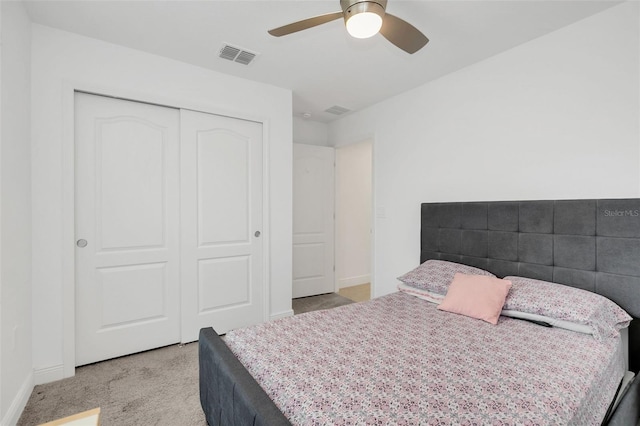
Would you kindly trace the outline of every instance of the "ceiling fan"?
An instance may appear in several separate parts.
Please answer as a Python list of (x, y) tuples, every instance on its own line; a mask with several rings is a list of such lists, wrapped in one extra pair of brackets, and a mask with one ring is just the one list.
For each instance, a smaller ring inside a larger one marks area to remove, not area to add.
[(387, 0), (340, 0), (342, 11), (317, 16), (279, 27), (268, 31), (272, 36), (279, 37), (327, 23), (344, 17), (346, 28), (350, 35), (357, 38), (368, 38), (380, 32), (383, 36), (393, 44), (408, 53), (413, 54), (429, 42), (428, 38), (412, 25), (405, 21), (391, 14), (385, 12)]

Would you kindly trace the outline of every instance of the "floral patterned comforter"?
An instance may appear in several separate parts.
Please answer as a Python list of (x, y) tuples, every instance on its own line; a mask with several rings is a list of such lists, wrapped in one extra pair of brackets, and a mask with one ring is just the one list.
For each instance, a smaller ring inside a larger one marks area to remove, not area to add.
[(501, 317), (497, 325), (438, 310), (435, 305), (403, 293), (394, 293), (371, 301), (279, 320), (227, 333), (225, 342), (290, 421), (297, 425), (600, 425), (624, 372), (624, 362), (619, 337), (596, 341), (592, 336), (555, 328), (549, 328), (516, 319)]

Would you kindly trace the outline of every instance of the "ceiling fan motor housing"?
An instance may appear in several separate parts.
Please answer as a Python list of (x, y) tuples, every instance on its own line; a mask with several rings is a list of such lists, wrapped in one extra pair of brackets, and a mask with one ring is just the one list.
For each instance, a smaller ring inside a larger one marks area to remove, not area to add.
[(386, 9), (387, 0), (341, 0), (340, 3), (343, 11), (345, 22), (349, 19), (349, 17), (355, 14), (362, 13), (366, 12), (375, 13), (383, 17)]

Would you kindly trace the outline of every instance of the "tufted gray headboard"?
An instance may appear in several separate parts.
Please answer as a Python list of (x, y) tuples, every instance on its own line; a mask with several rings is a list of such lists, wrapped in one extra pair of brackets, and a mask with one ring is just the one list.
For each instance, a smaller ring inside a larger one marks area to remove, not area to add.
[[(511, 275), (522, 276), (574, 286), (604, 295), (618, 304), (635, 318), (640, 318), (640, 199), (614, 199), (610, 200), (580, 200), (429, 203), (422, 204), (421, 223), (421, 263), (430, 259), (448, 260), (485, 269), (500, 277)], [(630, 352), (630, 368), (636, 372), (640, 367), (640, 320), (634, 320), (629, 330)]]

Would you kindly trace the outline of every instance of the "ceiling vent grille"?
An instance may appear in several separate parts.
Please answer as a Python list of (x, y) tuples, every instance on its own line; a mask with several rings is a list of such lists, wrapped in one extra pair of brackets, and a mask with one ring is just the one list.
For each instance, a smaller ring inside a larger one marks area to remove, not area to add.
[(339, 106), (335, 105), (325, 110), (325, 112), (330, 113), (336, 115), (341, 115), (350, 111), (350, 110), (344, 107)]
[(250, 64), (256, 56), (256, 54), (249, 52), (245, 51), (241, 51), (236, 58), (235, 61), (236, 62), (246, 65)]
[(257, 54), (228, 44), (223, 44), (219, 52), (219, 56), (220, 58), (236, 62), (244, 65), (248, 65), (256, 58)]

